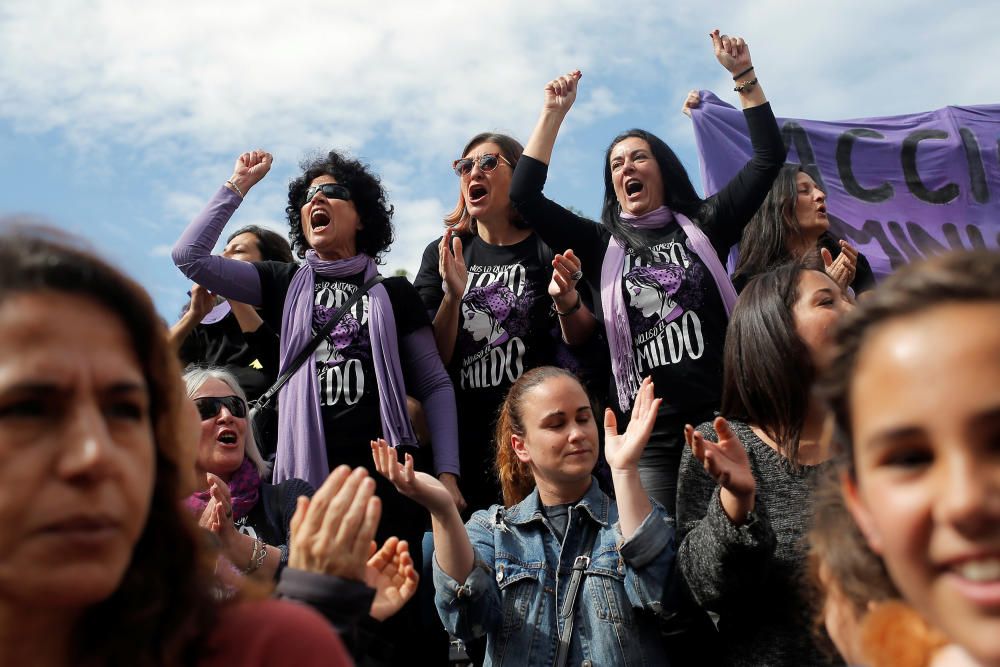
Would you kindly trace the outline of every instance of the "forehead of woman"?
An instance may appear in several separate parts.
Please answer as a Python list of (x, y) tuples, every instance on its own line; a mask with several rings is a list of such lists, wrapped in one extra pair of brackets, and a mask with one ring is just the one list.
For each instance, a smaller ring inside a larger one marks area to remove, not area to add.
[(580, 408), (590, 408), (589, 399), (581, 384), (574, 378), (564, 375), (556, 375), (546, 379), (529, 389), (522, 397), (522, 413), (526, 422), (540, 421), (549, 415), (558, 413), (567, 414), (575, 414)]
[(861, 447), (911, 432), (946, 434), (972, 428), (986, 420), (1000, 421), (1000, 321), (1000, 303), (984, 302), (946, 303), (888, 320), (870, 332), (859, 353), (849, 396), (856, 446)]
[(191, 399), (207, 397), (221, 397), (235, 395), (234, 389), (224, 381), (218, 378), (209, 376), (197, 387), (193, 389)]
[(97, 300), (84, 295), (44, 289), (10, 294), (0, 304), (0, 335), (3, 341), (0, 350), (7, 364), (19, 369), (18, 374), (44, 376), (64, 384), (77, 381), (76, 372), (85, 369), (99, 378), (116, 379), (120, 383), (146, 391), (148, 387), (132, 337), (119, 315)]

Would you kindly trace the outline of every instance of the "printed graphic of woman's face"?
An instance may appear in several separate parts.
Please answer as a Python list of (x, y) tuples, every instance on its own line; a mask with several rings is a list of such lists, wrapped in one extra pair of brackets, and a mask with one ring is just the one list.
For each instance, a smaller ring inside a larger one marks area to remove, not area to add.
[(851, 510), (874, 550), (883, 557), (890, 573), (908, 603), (984, 664), (1000, 665), (1000, 326), (1000, 305), (993, 303), (944, 304), (891, 320), (871, 332), (859, 355), (849, 397), (856, 477), (845, 484)]

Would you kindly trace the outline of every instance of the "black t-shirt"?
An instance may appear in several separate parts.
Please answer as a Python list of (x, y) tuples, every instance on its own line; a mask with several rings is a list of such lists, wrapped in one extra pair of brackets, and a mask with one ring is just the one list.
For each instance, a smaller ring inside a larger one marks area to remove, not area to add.
[[(321, 343), (314, 354), (322, 419), (327, 442), (327, 454), (331, 469), (341, 463), (360, 465), (371, 458), (369, 440), (382, 435), (379, 398), (369, 331), (370, 292), (362, 296)], [(388, 293), (396, 323), (397, 341), (430, 323), (415, 289), (404, 277), (385, 278), (382, 284)], [(260, 262), (255, 264), (261, 279), (263, 302), (261, 310), (263, 319), (280, 332), (282, 311), (288, 287), (298, 266), (279, 262)], [(343, 302), (347, 300), (364, 282), (362, 272), (351, 276), (334, 279), (327, 279), (317, 275), (314, 290), (312, 332), (318, 331)]]
[[(720, 405), (723, 346), (727, 319), (716, 283), (701, 258), (694, 252), (678, 222), (661, 229), (640, 231), (655, 255), (653, 265), (628, 277), (634, 269), (634, 254), (627, 254), (621, 285), (629, 313), (635, 357), (643, 377), (652, 375), (658, 397), (664, 398), (658, 415), (657, 430), (673, 429), (677, 421)], [(702, 229), (723, 262), (731, 246), (737, 242), (747, 222), (762, 203), (784, 161), (786, 150), (769, 104), (743, 110), (755, 155), (725, 187), (704, 201), (692, 221)], [(547, 164), (523, 155), (512, 178), (510, 196), (522, 216), (552, 247), (572, 247), (583, 263), (585, 283), (590, 287), (599, 319), (604, 317), (600, 300), (601, 269), (611, 235), (607, 228), (579, 216), (544, 196), (542, 191), (547, 175)], [(617, 392), (612, 375), (611, 399), (617, 405)]]
[[(483, 417), (490, 423), (510, 386), (526, 371), (537, 366), (555, 363), (557, 342), (560, 338), (559, 325), (553, 312), (547, 290), (552, 271), (550, 263), (554, 253), (533, 234), (512, 246), (492, 246), (477, 236), (463, 237), (463, 254), (470, 277), (460, 305), (459, 329), (449, 370), (452, 375), (459, 407), (459, 422), (481, 422)], [(435, 314), (443, 298), (442, 281), (438, 272), (438, 239), (426, 247), (415, 285), (427, 310)], [(466, 406), (480, 413), (475, 418), (465, 412)]]
[(221, 320), (212, 324), (197, 324), (180, 347), (180, 358), (184, 364), (204, 364), (224, 367), (235, 375), (249, 400), (255, 400), (271, 386), (277, 377), (277, 357), (278, 339), (274, 332), (265, 325), (249, 336), (244, 335), (235, 316), (230, 312)]
[[(460, 436), (463, 494), (468, 488), (470, 502), (482, 509), (499, 500), (497, 482), (492, 472), (494, 427), (498, 411), (510, 387), (526, 370), (543, 365), (567, 365), (572, 358), (561, 342), (561, 332), (546, 289), (552, 273), (551, 261), (555, 253), (532, 233), (526, 239), (509, 246), (491, 245), (475, 235), (463, 236), (463, 255), (468, 271), (468, 282), (460, 304), (459, 327), (452, 358), (447, 367), (455, 388)], [(414, 284), (430, 314), (436, 314), (444, 295), (439, 270), (439, 238), (427, 246)]]
[(621, 281), (632, 338), (633, 356), (641, 377), (651, 376), (666, 409), (661, 414), (680, 414), (718, 406), (724, 342), (728, 320), (717, 286), (705, 263), (687, 244), (687, 235), (676, 222), (666, 228), (644, 233), (653, 256), (651, 264), (627, 249)]

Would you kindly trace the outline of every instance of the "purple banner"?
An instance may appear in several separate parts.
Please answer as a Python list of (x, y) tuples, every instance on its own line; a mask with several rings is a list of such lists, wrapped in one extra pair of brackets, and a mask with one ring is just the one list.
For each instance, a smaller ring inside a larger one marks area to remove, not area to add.
[[(849, 240), (866, 256), (879, 279), (908, 261), (954, 248), (1000, 248), (1000, 104), (964, 107), (948, 107), (930, 112), (901, 116), (829, 122), (778, 118), (789, 151), (787, 161), (802, 164), (826, 194), (832, 234)], [(714, 193), (737, 173), (752, 153), (743, 114), (708, 91), (701, 91), (702, 104), (691, 111), (706, 194)]]

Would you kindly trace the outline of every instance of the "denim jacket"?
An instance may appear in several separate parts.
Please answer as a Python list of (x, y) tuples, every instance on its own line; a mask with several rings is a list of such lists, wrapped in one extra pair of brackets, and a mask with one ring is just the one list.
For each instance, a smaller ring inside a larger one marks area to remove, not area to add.
[(559, 633), (558, 607), (562, 605), (576, 558), (589, 530), (597, 531), (575, 607), (575, 616), (568, 665), (667, 665), (656, 616), (663, 613), (662, 602), (675, 559), (674, 529), (661, 505), (653, 502), (653, 509), (629, 540), (623, 542), (618, 524), (618, 507), (593, 481), (586, 495), (571, 507), (562, 545), (545, 516), (537, 489), (517, 505), (507, 509), (499, 505), (476, 512), (465, 526), (476, 554), (476, 565), (464, 583), (445, 575), (434, 558), (435, 601), (445, 628), (462, 640), (487, 635), (487, 665), (549, 666), (556, 657)]

